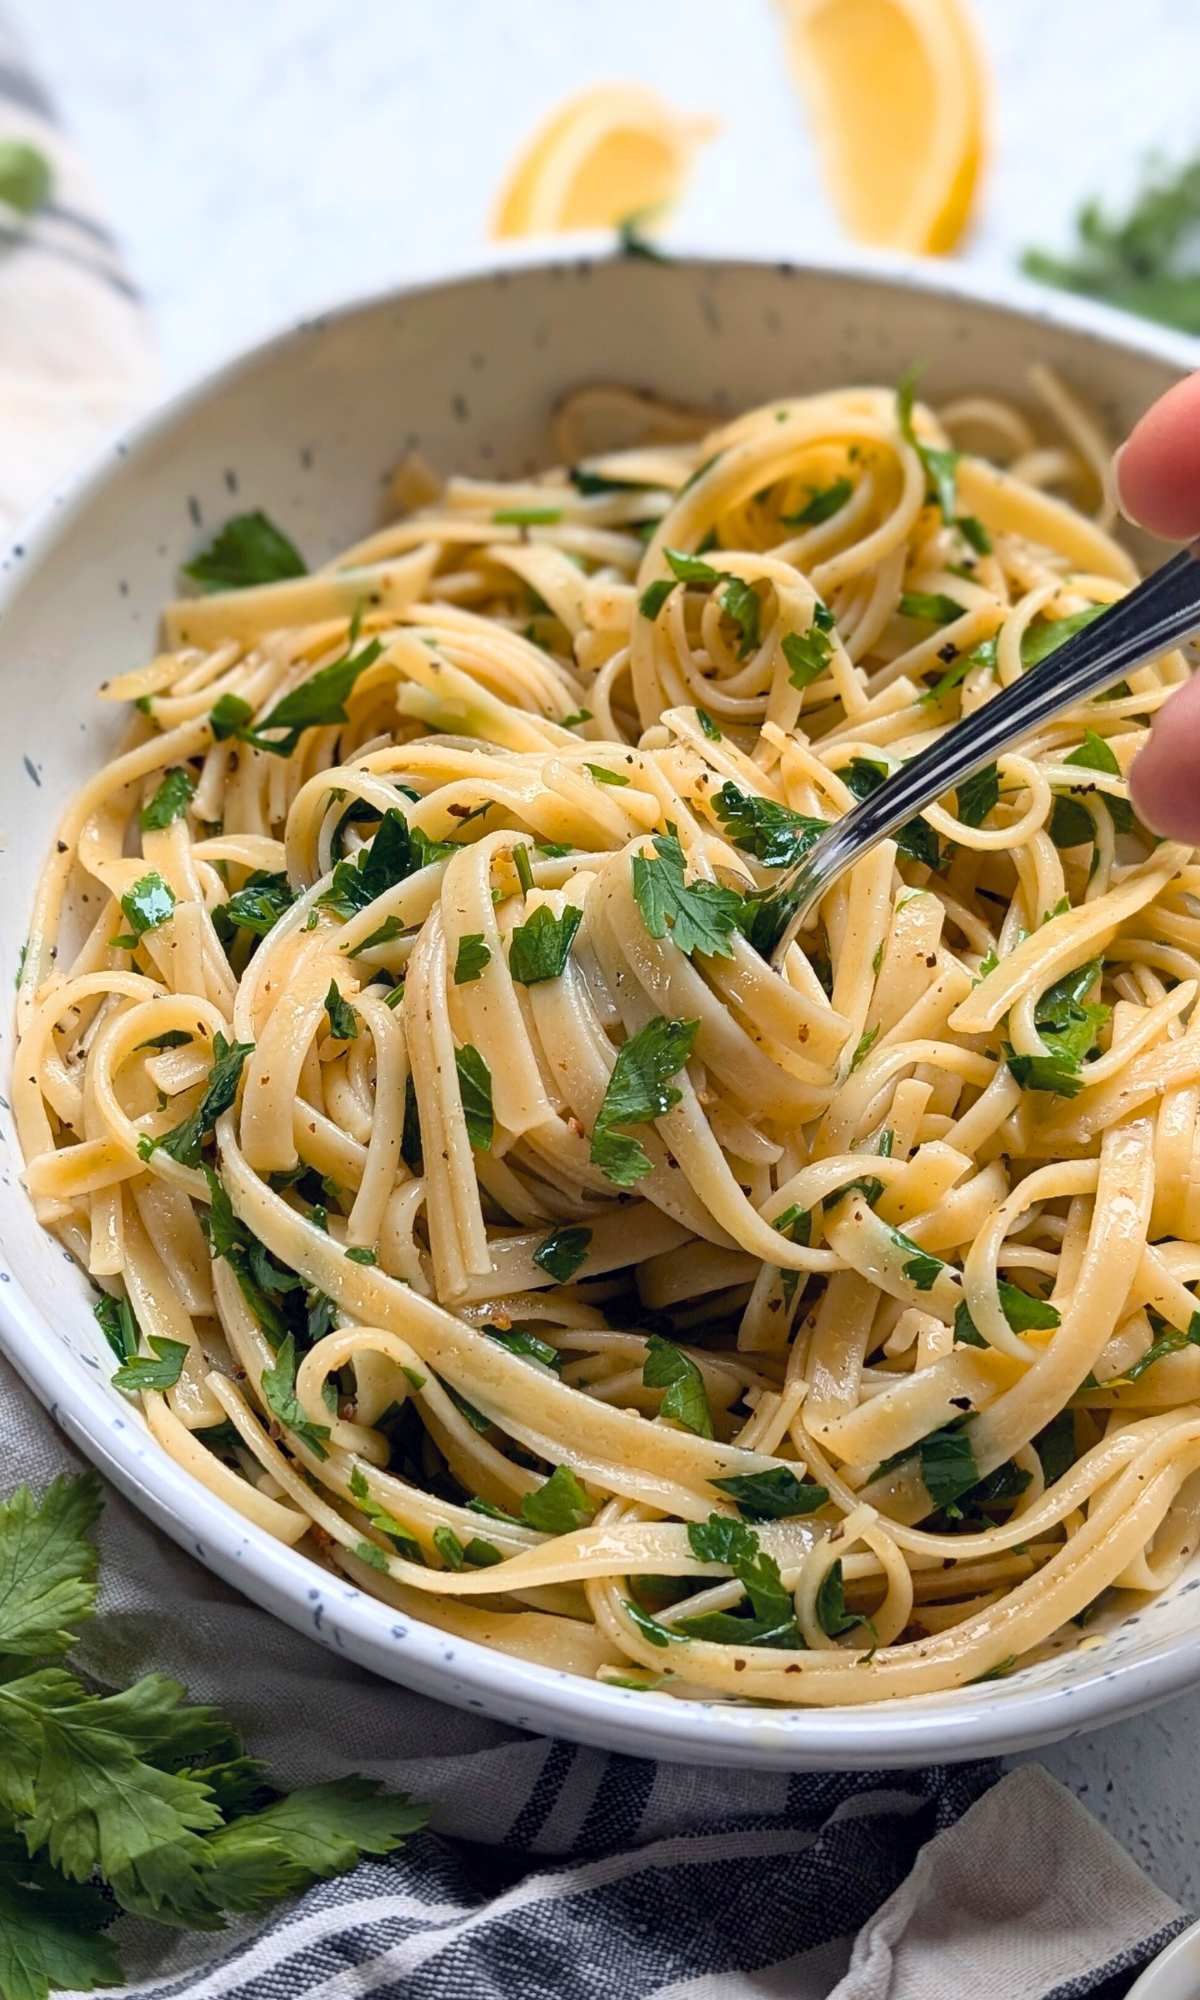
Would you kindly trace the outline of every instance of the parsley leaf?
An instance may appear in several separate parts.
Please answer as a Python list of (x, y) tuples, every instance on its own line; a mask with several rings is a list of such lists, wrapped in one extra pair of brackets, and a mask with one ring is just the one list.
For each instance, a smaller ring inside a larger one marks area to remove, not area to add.
[(959, 516), (955, 524), (971, 548), (979, 555), (986, 555), (992, 552), (993, 544), (985, 524), (976, 516)]
[(817, 1620), (827, 1637), (835, 1638), (867, 1622), (855, 1613), (847, 1611), (845, 1603), (843, 1566), (840, 1557), (831, 1566), (824, 1576), (818, 1590), (815, 1606)]
[(259, 509), (230, 519), (217, 534), (211, 545), (183, 567), (183, 573), (209, 591), (230, 590), (306, 575), (307, 566), (292, 542)]
[(789, 633), (782, 638), (781, 646), (789, 671), (789, 682), (795, 688), (802, 691), (827, 673), (832, 652), (832, 642), (827, 632), (815, 620), (804, 633)]
[(190, 771), (181, 765), (168, 770), (152, 797), (140, 810), (139, 821), (142, 831), (162, 830), (185, 814), (196, 789), (196, 779)]
[(460, 936), (455, 963), (453, 977), (456, 985), (473, 982), (479, 978), (491, 960), (491, 951), (485, 942), (483, 933), (471, 933)]
[(328, 1426), (313, 1423), (302, 1410), (295, 1393), (295, 1342), (289, 1331), (279, 1348), (273, 1365), (262, 1372), (261, 1389), (266, 1404), (278, 1421), (292, 1432), (319, 1460), (327, 1457), (325, 1446), (331, 1434)]
[(993, 761), (959, 783), (956, 793), (958, 817), (962, 822), (976, 827), (982, 825), (999, 799), (998, 766)]
[(218, 935), (225, 939), (226, 928), (242, 928), (259, 937), (266, 936), (296, 900), (285, 872), (253, 871), (241, 888), (213, 913)]
[(1040, 664), (1043, 659), (1100, 616), (1105, 606), (1095, 605), (1055, 621), (1036, 617), (1022, 635), (1020, 650), (1022, 666), (1027, 670)]
[(740, 578), (719, 570), (699, 556), (666, 547), (663, 553), (677, 581), (709, 587), (725, 585), (720, 607), (737, 627), (739, 634), (739, 658), (746, 659), (760, 642), (761, 605), (754, 587)]
[(919, 704), (928, 706), (939, 702), (958, 687), (973, 668), (982, 667), (994, 671), (997, 657), (997, 640), (992, 636), (971, 650), (960, 654), (934, 684), (923, 691), (919, 698)]
[(1064, 1408), (1051, 1421), (1032, 1441), (1040, 1459), (1046, 1486), (1052, 1486), (1068, 1472), (1075, 1462), (1075, 1421), (1073, 1411)]
[(586, 1259), (593, 1232), (585, 1226), (563, 1226), (553, 1231), (533, 1252), (533, 1262), (552, 1277), (559, 1284), (567, 1282)]
[(562, 1367), (563, 1357), (557, 1348), (526, 1330), (518, 1328), (504, 1328), (490, 1324), (485, 1330), (487, 1337), (517, 1356), (530, 1359), (556, 1371)]
[(99, 1515), (102, 1493), (95, 1473), (73, 1478), (59, 1476), (36, 1502), (26, 1486), (19, 1487), (0, 1507), (0, 1655), (31, 1657), (64, 1654), (75, 1641), (69, 1625), (91, 1612), (95, 1598), (96, 1557), (93, 1546), (83, 1537)]
[(828, 1489), (818, 1483), (798, 1480), (789, 1468), (782, 1465), (763, 1472), (715, 1478), (709, 1483), (736, 1501), (743, 1513), (753, 1519), (766, 1520), (806, 1515), (819, 1509), (829, 1498)]
[(111, 1376), (113, 1386), (127, 1393), (149, 1390), (162, 1391), (177, 1384), (189, 1350), (188, 1343), (149, 1334), (147, 1344), (153, 1351), (153, 1357), (136, 1355), (122, 1364)]
[(903, 592), (899, 601), (899, 608), (902, 614), (914, 619), (939, 625), (951, 622), (964, 615), (964, 606), (942, 593)]
[(903, 438), (916, 452), (925, 471), (933, 497), (937, 500), (944, 520), (949, 524), (955, 520), (958, 452), (950, 449), (927, 446), (917, 438), (913, 423), (916, 377), (911, 370), (902, 378), (897, 390), (897, 420)]
[(244, 720), (226, 734), (234, 734), (256, 749), (285, 758), (292, 757), (306, 728), (337, 725), (349, 720), (345, 704), (360, 674), (379, 657), (383, 650), (381, 642), (373, 639), (355, 653), (352, 646), (345, 655), (325, 666), (284, 696), (253, 729)]
[(761, 1549), (757, 1534), (744, 1522), (714, 1514), (702, 1523), (688, 1523), (687, 1534), (692, 1552), (705, 1562), (721, 1562), (729, 1567), (748, 1595), (752, 1615), (713, 1613), (680, 1620), (678, 1629), (689, 1637), (720, 1643), (798, 1647), (802, 1643), (795, 1622), (792, 1595), (783, 1585), (777, 1561)]
[(521, 1517), (527, 1525), (551, 1534), (565, 1534), (586, 1527), (592, 1519), (595, 1511), (575, 1473), (567, 1465), (559, 1465), (541, 1487), (523, 1495), (521, 1501)]
[(178, 1125), (157, 1139), (143, 1138), (138, 1145), (139, 1156), (146, 1160), (160, 1147), (181, 1165), (196, 1168), (201, 1165), (201, 1148), (203, 1140), (214, 1128), (218, 1119), (235, 1101), (244, 1061), (254, 1048), (253, 1044), (228, 1043), (219, 1029), (213, 1039), (213, 1061), (207, 1086), (196, 1110)]
[(522, 925), (514, 927), (509, 940), (509, 972), (514, 981), (527, 986), (561, 976), (566, 966), (574, 939), (582, 918), (582, 911), (575, 905), (565, 905), (561, 916), (556, 916), (548, 904), (540, 904)]
[(405, 1559), (421, 1565), (425, 1564), (424, 1550), (409, 1527), (374, 1500), (365, 1476), (360, 1467), (355, 1465), (350, 1472), (349, 1492), (362, 1512), (374, 1527), (398, 1545), (397, 1552)]
[(1009, 1069), (1023, 1089), (1051, 1092), (1066, 1097), (1074, 1097), (1083, 1086), (1079, 1071), (1112, 1011), (1107, 1006), (1085, 1003), (1083, 996), (1092, 989), (1101, 971), (1101, 961), (1093, 960), (1056, 982), (1042, 994), (1035, 1013), (1035, 1024), (1048, 1052), (1044, 1055), (1016, 1055), (1009, 1044), (1003, 1044)]
[(494, 1133), (494, 1122), (491, 1073), (485, 1060), (473, 1045), (466, 1044), (456, 1050), (455, 1059), (460, 1093), (469, 1141), (474, 1150), (485, 1151), (491, 1149)]
[(119, 1363), (130, 1360), (137, 1351), (139, 1337), (137, 1324), (128, 1298), (104, 1294), (94, 1303), (93, 1312)]
[(708, 1438), (713, 1437), (713, 1426), (702, 1374), (694, 1361), (671, 1343), (654, 1333), (648, 1337), (643, 1373), (644, 1386), (665, 1390), (658, 1413), (697, 1435)]
[(709, 741), (722, 741), (722, 732), (707, 709), (698, 705), (696, 711), (698, 721), (703, 734)]
[(454, 843), (430, 841), (419, 829), (412, 828), (399, 808), (390, 808), (383, 815), (370, 843), (361, 848), (355, 857), (337, 862), (330, 885), (318, 901), (345, 919), (357, 914), (389, 889), (432, 862), (440, 862), (456, 851)]
[[(1122, 777), (1121, 768), (1108, 740), (1089, 728), (1085, 731), (1083, 743), (1063, 760), (1068, 764), (1097, 770), (1116, 777)], [(1115, 831), (1128, 833), (1134, 825), (1134, 816), (1128, 800), (1107, 794), (1102, 795), (1103, 804), (1109, 812)]]
[(1181, 1351), (1190, 1346), (1200, 1346), (1200, 1311), (1193, 1313), (1186, 1331), (1169, 1326), (1155, 1339), (1147, 1350), (1119, 1376), (1102, 1386), (1108, 1387), (1113, 1384), (1134, 1383), (1160, 1360), (1170, 1354)]
[(136, 880), (120, 899), (122, 911), (130, 927), (133, 944), (147, 932), (157, 928), (169, 921), (174, 911), (176, 899), (170, 887), (157, 871), (151, 870)]
[(655, 1017), (620, 1047), (594, 1127), (589, 1158), (615, 1185), (631, 1187), (652, 1170), (651, 1161), (638, 1141), (617, 1131), (617, 1127), (648, 1122), (663, 1115), (681, 1100), (682, 1092), (669, 1084), (669, 1079), (684, 1068), (691, 1055), (699, 1025), (698, 1021), (677, 1021)]
[(335, 980), (331, 978), (330, 984), (325, 1000), (325, 1008), (329, 1022), (332, 1039), (346, 1041), (356, 1039), (358, 1034), (358, 1022), (353, 1008), (341, 995)]
[(676, 587), (674, 578), (660, 578), (649, 584), (641, 594), (638, 601), (639, 614), (653, 622), (657, 619), (664, 605)]
[(656, 939), (668, 936), (688, 958), (696, 951), (711, 955), (731, 956), (743, 900), (737, 892), (705, 879), (685, 883), (685, 857), (677, 836), (660, 834), (653, 841), (656, 859), (639, 853), (632, 858), (633, 891), (647, 931)]
[(842, 477), (823, 488), (809, 486), (810, 498), (804, 507), (796, 512), (780, 516), (784, 525), (802, 527), (821, 525), (842, 509), (853, 493), (853, 484), (848, 478)]
[[(1007, 1280), (1001, 1278), (998, 1282), (999, 1299), (1006, 1320), (1011, 1329), (1018, 1332), (1034, 1329), (1053, 1329), (1061, 1323), (1061, 1315), (1054, 1306)], [(965, 1300), (957, 1305), (954, 1323), (954, 1340), (959, 1343), (981, 1348), (987, 1345), (975, 1326)]]
[(786, 867), (802, 858), (826, 829), (828, 822), (796, 811), (771, 799), (745, 793), (728, 780), (713, 796), (712, 804), (726, 834), (732, 843), (767, 866)]

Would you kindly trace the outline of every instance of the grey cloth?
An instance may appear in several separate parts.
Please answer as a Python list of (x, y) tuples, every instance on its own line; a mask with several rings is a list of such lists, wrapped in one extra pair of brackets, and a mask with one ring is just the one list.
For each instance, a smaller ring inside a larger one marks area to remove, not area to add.
[[(531, 1737), (402, 1691), (296, 1635), (209, 1575), (112, 1492), (104, 1513), (101, 1612), (77, 1653), (81, 1670), (111, 1688), (159, 1667), (226, 1711), (281, 1785), (364, 1771), (429, 1803), (433, 1826), (387, 1863), (369, 1863), (263, 1918), (197, 1938), (121, 1917), (114, 1931), (135, 1991), (151, 2000), (511, 2000), (739, 2000), (752, 1995), (809, 2000), (1051, 2000), (1116, 1995), (1180, 1926), (1183, 1917), (1065, 1791), (1034, 1766), (1003, 1777), (992, 1763), (887, 1774), (767, 1775), (657, 1764)], [(147, 390), (150, 348), (131, 290), (41, 92), (0, 25), (0, 130), (44, 145), (59, 173), (55, 207), (0, 247), (0, 411), (7, 446), (0, 481), (0, 527)], [(0, 1361), (1, 1491), (25, 1480), (36, 1489), (82, 1461), (4, 1362)]]

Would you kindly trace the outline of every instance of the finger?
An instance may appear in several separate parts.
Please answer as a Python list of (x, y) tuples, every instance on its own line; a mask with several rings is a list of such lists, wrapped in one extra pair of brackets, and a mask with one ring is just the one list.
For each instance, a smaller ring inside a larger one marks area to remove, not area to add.
[(1200, 674), (1170, 698), (1156, 713), (1148, 740), (1130, 767), (1130, 790), (1137, 816), (1157, 834), (1200, 845)]
[(1189, 540), (1200, 535), (1200, 374), (1195, 374), (1168, 390), (1141, 418), (1115, 459), (1114, 470), (1120, 504), (1127, 517), (1152, 533), (1173, 540)]

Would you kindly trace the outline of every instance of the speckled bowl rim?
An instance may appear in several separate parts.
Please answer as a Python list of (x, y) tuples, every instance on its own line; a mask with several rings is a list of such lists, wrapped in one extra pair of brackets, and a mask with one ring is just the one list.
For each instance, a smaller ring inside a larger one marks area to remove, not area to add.
[[(525, 1727), (628, 1752), (705, 1764), (779, 1769), (908, 1766), (1029, 1749), (1121, 1718), (1179, 1694), (1200, 1679), (1200, 1629), (1164, 1640), (1159, 1654), (1093, 1665), (1082, 1655), (1077, 1684), (1023, 1690), (1019, 1678), (944, 1695), (837, 1709), (740, 1707), (617, 1688), (532, 1664), (399, 1615), (251, 1525), (196, 1482), (159, 1448), (134, 1413), (122, 1410), (100, 1379), (64, 1352), (48, 1320), (13, 1276), (0, 1289), (0, 1346), (59, 1423), (105, 1476), (186, 1550), (302, 1632), (397, 1681), (433, 1693), (444, 1677), (457, 1683), (447, 1698)], [(491, 275), (609, 261), (612, 238), (589, 235), (488, 251), (453, 268), (333, 304), (238, 352), (168, 396), (103, 451), (69, 488), (55, 495), (20, 533), (21, 560), (0, 583), (0, 616), (24, 575), (50, 555), (65, 527), (102, 501), (115, 461), (148, 452), (177, 419), (295, 342), (349, 316)], [(1047, 293), (1021, 278), (1003, 280), (884, 253), (850, 252), (800, 259), (751, 258), (671, 246), (671, 262), (730, 273), (763, 267), (910, 289), (1010, 316), (1015, 328), (1042, 323), (1185, 370), (1200, 362), (1200, 343), (1091, 302)], [(0, 1201), (0, 1211), (28, 1199), (16, 1180)]]

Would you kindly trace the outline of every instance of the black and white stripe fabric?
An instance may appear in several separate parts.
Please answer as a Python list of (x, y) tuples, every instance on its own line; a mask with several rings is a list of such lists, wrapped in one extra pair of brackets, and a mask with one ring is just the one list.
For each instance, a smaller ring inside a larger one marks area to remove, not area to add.
[[(123, 1918), (113, 1932), (136, 1994), (147, 2000), (665, 2000), (1075, 2000), (1114, 2000), (1184, 1920), (1177, 1906), (1158, 1892), (1072, 1797), (1032, 1765), (1004, 1777), (993, 1764), (886, 1774), (767, 1775), (661, 1765), (531, 1737), (393, 1688), (296, 1636), (192, 1563), (113, 1493), (103, 1522), (103, 1616), (92, 1624), (79, 1664), (101, 1684), (116, 1687), (159, 1667), (229, 1713), (277, 1782), (288, 1785), (362, 1770), (430, 1804), (433, 1823), (397, 1856), (316, 1888), (268, 1918), (197, 1938)], [(42, 94), (0, 22), (0, 138), (26, 138), (46, 150), (56, 171), (54, 203), (28, 226), (0, 238), (0, 532), (152, 388), (149, 342), (134, 290)], [(3, 1361), (0, 1365), (5, 1490), (24, 1480), (37, 1488), (82, 1462)]]

